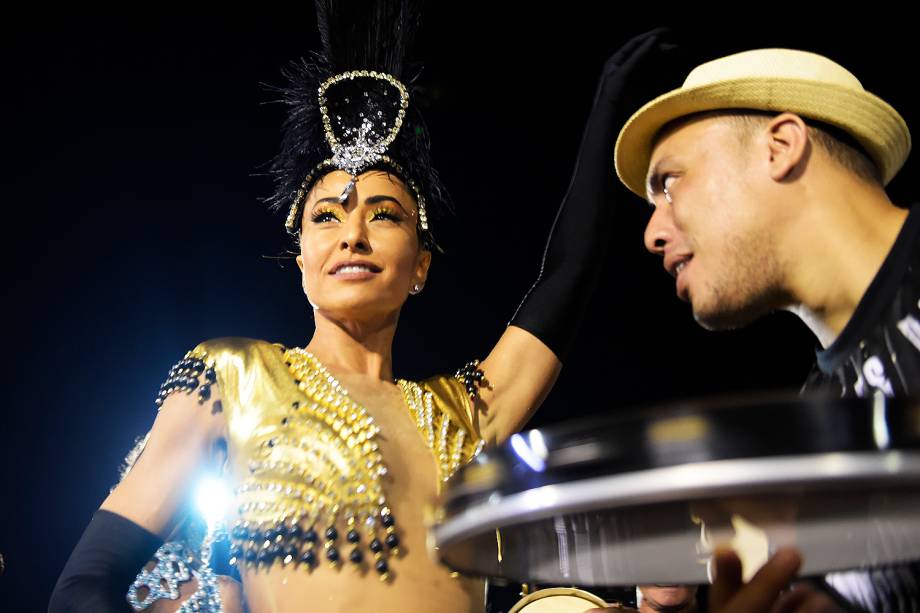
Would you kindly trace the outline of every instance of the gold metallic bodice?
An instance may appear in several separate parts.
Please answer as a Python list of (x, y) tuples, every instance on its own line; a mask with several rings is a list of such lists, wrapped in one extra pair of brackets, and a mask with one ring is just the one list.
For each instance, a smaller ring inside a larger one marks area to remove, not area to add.
[[(398, 542), (381, 480), (388, 470), (375, 439), (378, 429), (373, 419), (314, 357), (305, 351), (245, 338), (226, 338), (204, 342), (191, 352), (215, 368), (228, 430), (229, 471), (233, 478), (238, 519), (232, 530), (235, 559), (253, 564), (306, 562), (312, 566), (322, 557), (338, 563), (340, 542), (347, 539), (351, 562), (362, 562), (361, 542), (371, 547), (380, 574), (386, 576), (385, 546), (395, 549)], [(398, 380), (409, 410), (425, 442), (434, 454), (440, 477), (444, 481), (476, 454), (482, 445), (472, 403), (462, 383), (450, 376), (437, 376), (419, 383)], [(324, 552), (312, 550), (317, 541), (324, 541)], [(348, 536), (339, 540), (338, 529)]]

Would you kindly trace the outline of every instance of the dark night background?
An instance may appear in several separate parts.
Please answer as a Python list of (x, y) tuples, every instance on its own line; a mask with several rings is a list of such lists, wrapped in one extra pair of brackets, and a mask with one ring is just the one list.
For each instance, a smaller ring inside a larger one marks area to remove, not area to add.
[[(155, 418), (153, 398), (168, 369), (187, 349), (207, 338), (237, 334), (303, 346), (313, 329), (293, 260), (272, 258), (288, 247), (281, 216), (269, 214), (258, 200), (273, 188), (259, 167), (275, 153), (283, 111), (259, 83), (280, 83), (279, 66), (317, 46), (312, 5), (304, 2), (296, 11), (263, 8), (206, 18), (145, 7), (136, 14), (36, 14), (6, 18), (3, 29), (4, 257), (8, 372), (0, 444), (0, 549), (8, 566), (0, 581), (0, 611), (41, 611), (71, 548), (115, 479), (119, 461)], [(828, 55), (854, 72), (866, 88), (890, 102), (912, 126), (920, 125), (912, 82), (917, 54), (906, 14), (876, 28), (861, 16), (830, 22), (759, 14), (744, 6), (694, 22), (651, 6), (627, 19), (622, 4), (566, 3), (566, 11), (525, 5), (430, 3), (413, 57), (424, 60), (434, 157), (458, 209), (451, 228), (434, 227), (449, 253), (436, 259), (428, 285), (404, 310), (395, 350), (396, 375), (411, 378), (448, 370), (488, 351), (537, 273), (544, 240), (567, 183), (603, 59), (634, 35), (667, 22), (683, 34), (687, 67), (729, 52), (771, 45), (804, 48)], [(544, 425), (581, 415), (721, 392), (798, 387), (812, 363), (813, 338), (804, 326), (787, 313), (771, 316), (744, 331), (714, 334), (696, 327), (687, 306), (675, 300), (673, 281), (641, 244), (649, 209), (622, 188), (604, 282), (562, 377), (531, 425)], [(896, 202), (909, 202), (917, 164), (914, 156), (888, 190)], [(682, 76), (649, 74), (650, 95), (678, 86)]]

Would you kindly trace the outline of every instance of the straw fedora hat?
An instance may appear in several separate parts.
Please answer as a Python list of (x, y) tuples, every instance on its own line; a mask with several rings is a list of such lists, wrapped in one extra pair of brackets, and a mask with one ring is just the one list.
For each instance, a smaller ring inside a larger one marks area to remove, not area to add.
[(682, 86), (647, 103), (628, 120), (619, 134), (615, 148), (615, 163), (618, 176), (627, 187), (644, 199), (646, 195), (646, 178), (654, 140), (660, 129), (673, 120), (698, 112), (722, 109), (749, 109), (793, 113), (837, 127), (855, 139), (878, 167), (884, 184), (888, 183), (903, 165), (911, 149), (911, 137), (905, 121), (889, 104), (865, 90), (853, 74), (825, 57), (809, 52), (785, 49), (760, 49), (735, 54), (704, 63), (691, 71)]

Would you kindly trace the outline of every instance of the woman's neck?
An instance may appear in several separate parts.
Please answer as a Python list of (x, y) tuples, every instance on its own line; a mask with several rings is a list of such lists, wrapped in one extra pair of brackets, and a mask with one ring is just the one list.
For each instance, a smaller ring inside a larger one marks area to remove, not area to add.
[(392, 381), (392, 345), (399, 313), (369, 321), (359, 321), (341, 318), (335, 318), (319, 311), (314, 311), (315, 331), (306, 349), (331, 370), (350, 374), (357, 374), (384, 381)]

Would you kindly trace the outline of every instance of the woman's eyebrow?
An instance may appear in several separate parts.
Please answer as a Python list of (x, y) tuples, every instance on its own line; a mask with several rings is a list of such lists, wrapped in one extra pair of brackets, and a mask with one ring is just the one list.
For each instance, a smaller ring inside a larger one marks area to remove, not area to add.
[(365, 199), (365, 205), (373, 205), (388, 201), (393, 202), (403, 210), (407, 215), (412, 215), (402, 204), (399, 200), (394, 197), (387, 195), (375, 195), (369, 197)]

